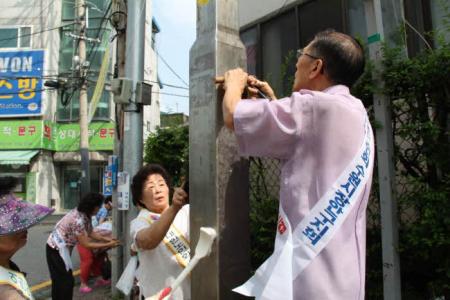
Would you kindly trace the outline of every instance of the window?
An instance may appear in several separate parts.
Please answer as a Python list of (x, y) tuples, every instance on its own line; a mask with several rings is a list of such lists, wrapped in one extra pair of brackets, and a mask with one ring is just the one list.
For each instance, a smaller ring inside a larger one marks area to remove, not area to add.
[(258, 31), (256, 26), (254, 27), (242, 32), (240, 36), (243, 43), (246, 48), (247, 64), (247, 69), (248, 73), (253, 74), (257, 74), (258, 56)]
[(9, 176), (17, 178), (18, 182), (16, 186), (13, 191), (15, 195), (21, 198), (24, 199), (26, 198), (26, 187), (27, 189), (26, 179), (29, 166), (27, 165), (0, 165), (0, 179), (3, 177), (7, 177)]
[[(87, 37), (95, 39), (97, 38), (109, 40), (111, 28), (106, 17), (110, 1), (98, 0), (88, 1), (88, 8)], [(60, 57), (59, 68), (61, 74), (71, 78), (73, 74), (73, 58), (77, 53), (77, 40), (67, 35), (69, 33), (76, 33), (76, 25), (70, 25), (61, 29)], [(87, 41), (86, 44), (87, 51), (86, 55), (90, 65), (88, 75), (88, 102), (92, 99), (97, 79), (105, 52), (107, 47), (109, 47), (109, 43), (98, 42)], [(79, 89), (73, 90), (70, 89), (59, 93), (57, 116), (58, 121), (77, 121), (79, 118)], [(92, 120), (101, 120), (105, 121), (110, 119), (110, 103), (111, 93), (105, 89), (102, 94), (94, 115)], [(75, 16), (76, 6), (74, 0), (68, 0), (62, 2), (62, 21), (66, 23), (70, 23), (75, 21)]]
[(31, 48), (31, 27), (27, 26), (17, 26), (13, 27), (0, 27), (0, 48)]
[(430, 0), (431, 17), (432, 19), (431, 21), (433, 26), (433, 30), (437, 31), (438, 36), (440, 35), (444, 40), (435, 39), (436, 46), (440, 46), (440, 42), (445, 42), (450, 43), (450, 33), (448, 19), (449, 21), (449, 12), (450, 6), (447, 1), (439, 0)]
[(358, 29), (358, 32), (351, 31), (358, 36), (364, 36), (359, 29), (365, 30), (365, 23), (359, 24), (366, 21), (362, 18), (349, 20), (350, 26), (345, 23), (347, 14), (363, 11), (363, 5), (356, 0), (346, 0), (351, 2), (346, 14), (343, 0), (315, 0), (300, 4), (268, 19), (264, 18), (257, 24), (242, 30), (240, 35), (247, 52), (247, 63), (248, 71), (269, 82), (279, 97), (290, 95), (295, 72), (296, 56), (296, 50), (307, 45), (317, 32), (331, 28), (345, 33), (347, 28)]
[(326, 29), (334, 29), (337, 31), (345, 32), (343, 21), (343, 17), (342, 0), (316, 0), (299, 7), (299, 16), (300, 38), (300, 47), (306, 46), (313, 38), (316, 33)]
[(297, 36), (296, 15), (294, 10), (281, 15), (261, 25), (262, 60), (263, 62), (263, 79), (269, 82), (273, 88), (276, 94), (280, 97), (290, 94), (292, 87), (295, 70), (296, 54), (296, 50), (298, 47)]
[(424, 33), (432, 30), (431, 25), (431, 21), (429, 1), (412, 0), (404, 2), (404, 7), (405, 17), (414, 29), (410, 27), (406, 27), (407, 45), (408, 53), (410, 56), (414, 56), (423, 51), (426, 47), (425, 43), (416, 31), (420, 32), (421, 35), (426, 38), (428, 43), (432, 44), (431, 39)]

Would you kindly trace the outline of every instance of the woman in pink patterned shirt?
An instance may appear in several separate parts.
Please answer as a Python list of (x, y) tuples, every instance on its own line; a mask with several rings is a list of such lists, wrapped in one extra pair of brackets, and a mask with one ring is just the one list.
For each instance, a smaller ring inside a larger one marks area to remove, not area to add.
[(92, 231), (91, 217), (97, 213), (105, 198), (101, 194), (95, 193), (90, 193), (83, 197), (77, 207), (65, 215), (55, 226), (47, 241), (46, 252), (48, 265), (52, 281), (52, 300), (72, 300), (74, 283), (72, 262), (70, 256), (75, 245), (80, 244), (84, 247), (89, 249), (108, 248), (116, 247), (120, 244), (118, 240), (105, 237)]

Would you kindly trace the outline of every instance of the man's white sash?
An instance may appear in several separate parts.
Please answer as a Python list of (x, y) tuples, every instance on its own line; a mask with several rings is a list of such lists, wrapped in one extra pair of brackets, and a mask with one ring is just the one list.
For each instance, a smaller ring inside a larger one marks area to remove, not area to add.
[(6, 284), (11, 286), (17, 290), (27, 299), (33, 299), (30, 289), (26, 280), (23, 274), (0, 266), (0, 285), (5, 284)]
[(293, 231), (290, 223), (280, 203), (278, 226), (274, 252), (256, 271), (254, 275), (245, 283), (232, 291), (248, 296), (252, 296), (259, 300), (269, 300), (278, 299), (293, 300), (293, 281), (302, 272), (330, 241), (348, 216), (357, 200), (364, 191), (368, 179), (371, 175), (374, 157), (373, 148), (373, 136), (369, 121), (366, 115), (365, 126), (365, 134), (362, 145), (354, 158), (330, 188), (296, 227)]

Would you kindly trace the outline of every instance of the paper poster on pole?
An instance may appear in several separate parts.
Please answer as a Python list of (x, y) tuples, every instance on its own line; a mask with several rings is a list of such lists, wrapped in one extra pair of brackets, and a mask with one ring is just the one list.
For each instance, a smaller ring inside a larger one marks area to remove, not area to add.
[(119, 172), (118, 175), (118, 189), (117, 187), (118, 195), (118, 210), (128, 210), (129, 208), (130, 185), (130, 180), (128, 172)]

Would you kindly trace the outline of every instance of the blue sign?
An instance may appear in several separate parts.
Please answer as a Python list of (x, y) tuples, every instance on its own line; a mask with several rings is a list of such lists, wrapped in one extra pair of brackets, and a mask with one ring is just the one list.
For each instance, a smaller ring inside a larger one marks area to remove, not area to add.
[(0, 51), (0, 117), (41, 115), (42, 111), (42, 81), (44, 65), (44, 50), (19, 50), (15, 51)]
[(117, 186), (117, 182), (118, 166), (118, 156), (116, 155), (112, 155), (108, 156), (108, 165), (110, 168), (112, 180), (112, 186), (115, 187)]
[(111, 174), (112, 176), (111, 167), (110, 165), (106, 166), (103, 176), (103, 195), (106, 196), (111, 196), (113, 191), (112, 179)]

